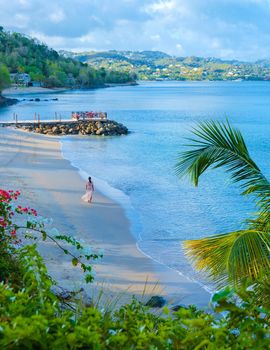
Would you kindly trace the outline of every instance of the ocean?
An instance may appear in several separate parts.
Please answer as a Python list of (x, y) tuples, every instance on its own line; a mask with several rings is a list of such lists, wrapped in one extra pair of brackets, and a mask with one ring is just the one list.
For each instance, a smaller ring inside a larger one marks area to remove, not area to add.
[[(71, 91), (55, 94), (35, 95), (42, 100), (38, 102), (27, 101), (33, 96), (23, 96), (26, 100), (16, 105), (0, 109), (0, 120), (10, 120), (14, 112), (18, 114), (19, 119), (31, 119), (35, 111), (45, 119), (53, 119), (55, 112), (69, 118), (71, 111), (87, 110), (106, 111), (110, 118), (122, 123), (129, 128), (130, 134), (126, 136), (102, 137), (63, 137), (61, 143), (63, 156), (78, 168), (82, 177), (92, 176), (98, 189), (122, 205), (131, 223), (132, 234), (137, 238), (138, 246), (145, 254), (211, 289), (211, 284), (201, 275), (195, 272), (183, 254), (182, 242), (187, 239), (193, 239), (217, 233), (223, 233), (243, 227), (245, 219), (256, 211), (252, 199), (241, 197), (239, 186), (230, 184), (228, 175), (222, 169), (208, 172), (202, 176), (198, 188), (194, 188), (187, 179), (179, 179), (175, 173), (175, 165), (180, 152), (185, 149), (186, 137), (190, 135), (190, 130), (199, 121), (213, 119), (223, 121), (228, 119), (231, 124), (242, 131), (251, 154), (266, 176), (270, 176), (270, 82), (164, 82), (142, 82), (138, 85), (93, 90)], [(59, 101), (43, 101), (56, 97)]]

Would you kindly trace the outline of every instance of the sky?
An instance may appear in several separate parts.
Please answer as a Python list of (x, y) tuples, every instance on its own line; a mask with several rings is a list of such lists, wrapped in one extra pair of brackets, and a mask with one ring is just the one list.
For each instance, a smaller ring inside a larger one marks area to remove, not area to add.
[(57, 50), (63, 49), (78, 52), (96, 50), (158, 50), (177, 56), (188, 56), (217, 57), (225, 59), (236, 59), (250, 61), (263, 58), (270, 58), (270, 0), (60, 0), (0, 0), (0, 23), (6, 30), (17, 31), (36, 38)]

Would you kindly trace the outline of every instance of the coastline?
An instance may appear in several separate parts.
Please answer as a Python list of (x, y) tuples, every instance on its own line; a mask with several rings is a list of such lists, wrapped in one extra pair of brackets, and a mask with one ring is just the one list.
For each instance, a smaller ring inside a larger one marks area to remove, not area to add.
[(18, 101), (19, 103), (19, 100), (14, 98), (9, 98), (2, 95), (2, 93), (0, 93), (0, 107), (5, 107), (10, 106), (17, 103)]
[(21, 95), (30, 94), (37, 94), (56, 93), (63, 92), (69, 89), (65, 88), (53, 88), (33, 87), (11, 87), (6, 89), (5, 88), (2, 92), (2, 95), (5, 96)]
[(140, 84), (136, 81), (133, 82), (121, 83), (105, 83), (104, 87), (106, 88), (113, 87), (129, 86), (136, 86)]
[[(40, 94), (55, 93), (59, 93), (67, 91), (73, 89), (66, 87), (55, 88), (35, 87), (10, 87), (3, 90), (2, 91), (2, 95), (3, 97), (7, 97), (17, 95), (25, 95)], [(123, 86), (133, 86), (140, 85), (136, 82), (130, 82), (126, 83), (107, 83), (101, 86), (98, 86), (86, 88), (77, 88), (80, 90), (90, 90), (102, 88), (120, 87)]]
[[(53, 218), (55, 227), (66, 234), (72, 234), (90, 244), (98, 248), (104, 249), (104, 258), (95, 263), (96, 283), (82, 287), (91, 295), (97, 295), (101, 288), (106, 298), (112, 298), (121, 294), (123, 302), (129, 300), (134, 293), (140, 298), (144, 292), (144, 298), (148, 299), (152, 295), (163, 295), (171, 304), (195, 304), (199, 306), (207, 306), (210, 296), (203, 288), (185, 277), (148, 257), (137, 248), (137, 243), (130, 231), (130, 224), (122, 207), (97, 191), (95, 193), (94, 202), (91, 206), (79, 200), (84, 190), (84, 181), (80, 176), (77, 168), (73, 167), (68, 160), (64, 159), (61, 152), (59, 139), (55, 137), (49, 137), (8, 129), (1, 128), (1, 162), (3, 166), (0, 173), (2, 187), (22, 190), (23, 198), (32, 205), (45, 217)], [(61, 254), (46, 243), (41, 243), (40, 251), (44, 258), (51, 274), (64, 288), (72, 289), (82, 285), (82, 274), (67, 261), (66, 257)]]

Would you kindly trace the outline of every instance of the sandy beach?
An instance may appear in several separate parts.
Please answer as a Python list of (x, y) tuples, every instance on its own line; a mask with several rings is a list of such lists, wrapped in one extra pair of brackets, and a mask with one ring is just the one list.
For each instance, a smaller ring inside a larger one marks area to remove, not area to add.
[(53, 88), (33, 87), (11, 87), (7, 88), (2, 91), (2, 95), (6, 97), (16, 95), (34, 94), (53, 93), (62, 92), (68, 89), (66, 88)]
[(95, 283), (86, 286), (82, 281), (82, 275), (78, 268), (72, 267), (66, 256), (60, 252), (49, 243), (42, 243), (40, 250), (51, 274), (65, 289), (77, 288), (82, 286), (90, 296), (95, 296), (101, 288), (108, 299), (121, 294), (123, 300), (128, 300), (135, 294), (140, 297), (144, 293), (144, 299), (152, 295), (164, 295), (170, 304), (195, 304), (199, 306), (207, 306), (211, 295), (197, 284), (174, 271), (152, 260), (139, 251), (136, 246), (136, 240), (130, 232), (130, 225), (122, 208), (116, 203), (101, 194), (97, 189), (94, 194), (94, 202), (90, 205), (81, 201), (81, 197), (84, 192), (85, 182), (80, 176), (76, 168), (72, 167), (70, 162), (62, 158), (59, 139), (55, 137), (47, 137), (5, 128), (0, 128), (0, 159), (1, 163), (0, 178), (2, 188), (21, 190), (24, 201), (31, 206), (36, 208), (41, 215), (53, 219), (53, 226), (63, 232), (84, 240), (89, 245), (104, 250), (104, 257), (95, 264), (94, 268), (96, 272)]

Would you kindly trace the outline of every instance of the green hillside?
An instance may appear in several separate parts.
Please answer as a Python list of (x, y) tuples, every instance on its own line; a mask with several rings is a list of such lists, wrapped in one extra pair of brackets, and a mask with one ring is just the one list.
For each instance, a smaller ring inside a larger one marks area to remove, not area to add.
[(248, 80), (270, 80), (270, 61), (266, 60), (262, 60), (255, 62), (242, 62), (235, 60), (224, 60), (213, 58), (191, 57), (175, 57), (159, 51), (118, 51), (114, 50), (112, 51), (98, 52), (90, 51), (92, 52), (73, 53), (62, 51), (61, 54), (66, 57), (72, 57), (83, 63), (87, 63), (94, 68), (115, 69), (122, 72), (135, 74), (140, 80), (235, 80), (239, 79)]
[(103, 86), (107, 83), (124, 83), (133, 81), (135, 77), (127, 72), (118, 72), (113, 69), (107, 70), (101, 67), (93, 67), (73, 59), (72, 57), (64, 57), (54, 50), (50, 48), (36, 39), (30, 38), (22, 34), (14, 32), (14, 33), (4, 31), (3, 27), (0, 27), (0, 91), (10, 83), (9, 73), (28, 73), (32, 81), (39, 82), (45, 87), (72, 87), (87, 88)]

